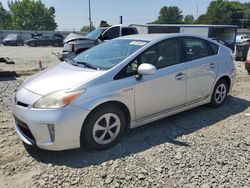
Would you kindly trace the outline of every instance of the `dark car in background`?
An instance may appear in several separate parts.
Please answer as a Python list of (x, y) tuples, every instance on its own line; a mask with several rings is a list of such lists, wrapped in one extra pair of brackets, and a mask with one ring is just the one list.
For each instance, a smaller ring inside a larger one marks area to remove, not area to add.
[(24, 42), (20, 35), (16, 34), (8, 34), (10, 35), (6, 35), (8, 36), (4, 38), (2, 42), (4, 46), (23, 46), (24, 44)]
[(33, 47), (40, 46), (50, 46), (59, 47), (63, 46), (63, 39), (59, 38), (55, 36), (37, 36), (39, 37), (35, 37), (30, 39), (26, 41), (25, 40), (25, 44)]

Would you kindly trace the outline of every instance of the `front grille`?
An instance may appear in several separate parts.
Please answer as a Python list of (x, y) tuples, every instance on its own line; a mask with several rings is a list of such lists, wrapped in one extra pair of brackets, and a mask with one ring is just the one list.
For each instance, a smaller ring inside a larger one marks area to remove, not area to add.
[(25, 136), (33, 141), (35, 141), (35, 139), (29, 128), (27, 124), (23, 122), (14, 116), (14, 118), (16, 122), (16, 124), (23, 134)]
[(19, 101), (17, 101), (17, 105), (24, 107), (28, 107), (29, 105), (25, 103), (23, 103)]

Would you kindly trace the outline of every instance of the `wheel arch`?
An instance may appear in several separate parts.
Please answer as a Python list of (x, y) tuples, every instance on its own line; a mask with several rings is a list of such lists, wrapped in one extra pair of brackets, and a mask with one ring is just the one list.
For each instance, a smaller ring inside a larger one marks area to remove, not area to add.
[(228, 91), (231, 87), (231, 83), (232, 83), (230, 76), (226, 75), (221, 75), (216, 81), (213, 88), (214, 88), (218, 81), (222, 79), (224, 79), (228, 84)]
[(87, 120), (90, 116), (93, 113), (98, 109), (101, 107), (110, 105), (114, 105), (122, 109), (123, 113), (124, 112), (126, 124), (125, 122), (125, 129), (129, 129), (130, 128), (131, 116), (129, 109), (125, 104), (119, 101), (108, 101), (101, 103), (96, 106), (89, 112), (84, 121), (82, 124), (80, 135), (80, 143), (81, 147), (84, 143), (82, 143), (82, 137), (84, 129), (84, 126)]

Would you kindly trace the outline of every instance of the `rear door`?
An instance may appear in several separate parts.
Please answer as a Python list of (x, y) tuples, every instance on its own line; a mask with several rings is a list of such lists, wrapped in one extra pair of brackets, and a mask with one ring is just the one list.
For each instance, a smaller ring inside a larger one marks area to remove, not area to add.
[(183, 37), (182, 45), (187, 68), (187, 79), (186, 102), (187, 104), (194, 103), (203, 100), (208, 97), (211, 91), (217, 76), (219, 68), (218, 55), (218, 46), (213, 43), (200, 38), (192, 37)]

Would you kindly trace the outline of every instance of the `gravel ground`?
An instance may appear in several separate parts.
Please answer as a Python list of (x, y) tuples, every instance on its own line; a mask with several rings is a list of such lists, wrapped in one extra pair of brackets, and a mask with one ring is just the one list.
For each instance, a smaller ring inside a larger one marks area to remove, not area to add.
[[(51, 152), (29, 147), (23, 144), (15, 133), (12, 123), (11, 110), (11, 99), (16, 89), (25, 78), (24, 76), (11, 80), (0, 81), (0, 154), (0, 187), (18, 187), (22, 188), (31, 187), (172, 187), (183, 187), (188, 188), (199, 187), (203, 188), (216, 187), (250, 187), (250, 117), (246, 115), (250, 114), (250, 77), (245, 71), (243, 62), (235, 62), (238, 73), (235, 86), (224, 106), (216, 109), (203, 106), (166, 118), (133, 130), (128, 131), (120, 143), (111, 149), (103, 151), (95, 151), (84, 148), (59, 152)], [(31, 48), (25, 47), (19, 51), (16, 47), (8, 48), (0, 47), (0, 58), (4, 50), (16, 60), (18, 69), (23, 70), (30, 69), (30, 64), (35, 67), (37, 58), (47, 62), (47, 66), (55, 64), (56, 60), (50, 52), (60, 50), (52, 48)], [(18, 51), (23, 54), (12, 55)]]
[(39, 61), (41, 61), (42, 65), (44, 68), (49, 66), (60, 62), (54, 54), (60, 53), (62, 52), (62, 48), (58, 47), (33, 47), (25, 46), (21, 47), (13, 46), (14, 47), (0, 45), (0, 57), (8, 57), (16, 63), (13, 65), (8, 65), (1, 63), (0, 66), (0, 71), (19, 71), (17, 72), (24, 71), (38, 69), (39, 67)]

